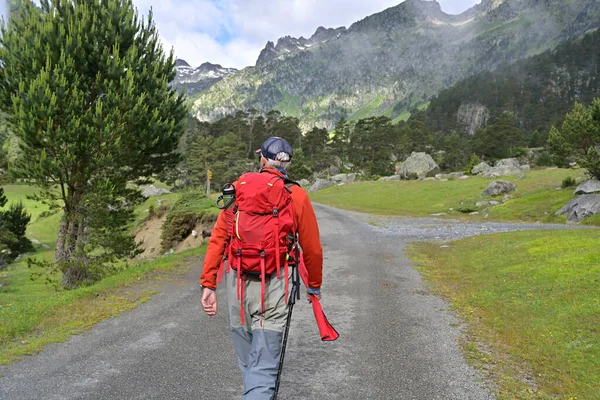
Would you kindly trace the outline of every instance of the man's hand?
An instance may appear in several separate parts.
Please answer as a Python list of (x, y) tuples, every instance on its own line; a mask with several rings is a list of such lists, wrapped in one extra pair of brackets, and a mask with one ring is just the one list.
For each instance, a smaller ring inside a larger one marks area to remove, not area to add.
[(208, 316), (213, 317), (217, 314), (217, 297), (215, 291), (204, 287), (201, 301), (204, 311)]
[(317, 298), (317, 300), (321, 301), (321, 297), (322, 297), (320, 293), (318, 294), (311, 294), (307, 293), (307, 301), (310, 303), (312, 303), (312, 298), (313, 296)]

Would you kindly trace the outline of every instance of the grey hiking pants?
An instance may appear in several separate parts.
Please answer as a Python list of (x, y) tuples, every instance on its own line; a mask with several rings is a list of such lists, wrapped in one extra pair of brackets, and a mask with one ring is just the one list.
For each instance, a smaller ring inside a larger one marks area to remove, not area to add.
[[(227, 277), (227, 295), (229, 308), (231, 336), (237, 355), (243, 381), (243, 400), (270, 400), (274, 392), (282, 344), (282, 340), (289, 308), (285, 300), (285, 282), (283, 267), (280, 280), (275, 273), (265, 281), (265, 313), (261, 315), (261, 282), (259, 278), (245, 277), (242, 283), (244, 287), (243, 305), (244, 309), (244, 324), (242, 324), (240, 310), (240, 302), (237, 295), (237, 271), (231, 270)], [(289, 292), (292, 288), (291, 275), (287, 277), (289, 284)]]

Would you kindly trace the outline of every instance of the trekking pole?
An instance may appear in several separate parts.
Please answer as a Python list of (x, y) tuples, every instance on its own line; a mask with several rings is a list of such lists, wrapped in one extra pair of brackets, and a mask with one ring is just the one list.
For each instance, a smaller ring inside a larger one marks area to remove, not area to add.
[(292, 271), (293, 276), (292, 281), (292, 290), (288, 302), (289, 307), (283, 339), (280, 357), (279, 361), (277, 377), (276, 384), (272, 400), (276, 400), (278, 395), (285, 353), (291, 321), (293, 307), (295, 303), (297, 296), (299, 299), (299, 286), (298, 271), (296, 266)]

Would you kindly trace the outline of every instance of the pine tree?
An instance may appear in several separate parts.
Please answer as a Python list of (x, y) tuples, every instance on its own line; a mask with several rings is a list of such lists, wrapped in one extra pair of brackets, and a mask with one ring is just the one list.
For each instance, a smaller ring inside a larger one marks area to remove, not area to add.
[(26, 177), (41, 188), (40, 197), (45, 201), (59, 204), (64, 212), (59, 232), (55, 255), (57, 263), (63, 263), (63, 283), (70, 288), (86, 278), (80, 271), (90, 259), (87, 255), (92, 249), (97, 259), (99, 250), (93, 247), (119, 243), (121, 248), (107, 251), (108, 256), (125, 256), (133, 251), (135, 244), (124, 228), (132, 216), (131, 207), (139, 197), (139, 192), (128, 187), (128, 182), (151, 176), (177, 164), (179, 157), (176, 151), (186, 111), (185, 98), (167, 85), (175, 76), (173, 53), (165, 57), (151, 14), (140, 20), (131, 0), (41, 0), (41, 9), (27, 4), (9, 18), (8, 23), (0, 29), (0, 59), (4, 62), (0, 71), (0, 108), (7, 113), (13, 131), (20, 141), (23, 154), (13, 171), (19, 176)]
[(580, 103), (576, 103), (572, 111), (566, 117), (560, 128), (552, 127), (548, 141), (551, 150), (555, 161), (559, 166), (566, 166), (572, 161), (576, 162), (582, 167), (587, 169), (590, 174), (600, 180), (600, 155), (598, 149), (600, 146), (600, 99), (596, 99), (590, 107), (586, 107)]

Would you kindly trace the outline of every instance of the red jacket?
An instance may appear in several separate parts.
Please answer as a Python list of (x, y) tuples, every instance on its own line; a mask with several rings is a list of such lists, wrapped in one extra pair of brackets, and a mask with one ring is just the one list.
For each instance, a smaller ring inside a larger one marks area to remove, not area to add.
[[(322, 272), (323, 256), (318, 225), (315, 214), (307, 194), (301, 187), (294, 185), (290, 187), (295, 226), (299, 239), (299, 244), (303, 253), (303, 257), (308, 273), (308, 284), (311, 289), (320, 289), (322, 282)], [(221, 211), (212, 232), (205, 258), (200, 284), (204, 287), (216, 289), (217, 283), (217, 275), (226, 247), (228, 239), (225, 212)], [(263, 173), (270, 173), (283, 176), (277, 169), (265, 168)]]

